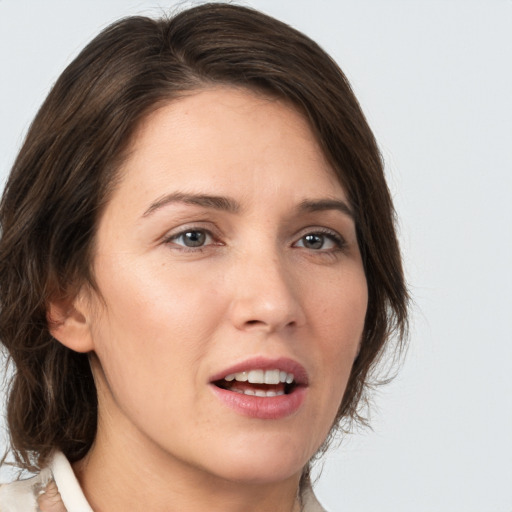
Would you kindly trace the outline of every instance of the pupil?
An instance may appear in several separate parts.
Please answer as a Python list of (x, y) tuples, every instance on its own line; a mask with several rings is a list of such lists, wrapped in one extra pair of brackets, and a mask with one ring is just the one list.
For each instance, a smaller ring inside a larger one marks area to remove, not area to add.
[(315, 234), (309, 234), (304, 237), (306, 247), (314, 249), (320, 249), (323, 245), (323, 240), (324, 242), (323, 236)]
[(191, 247), (203, 246), (205, 239), (205, 233), (200, 231), (192, 231), (184, 234), (184, 242), (186, 246)]

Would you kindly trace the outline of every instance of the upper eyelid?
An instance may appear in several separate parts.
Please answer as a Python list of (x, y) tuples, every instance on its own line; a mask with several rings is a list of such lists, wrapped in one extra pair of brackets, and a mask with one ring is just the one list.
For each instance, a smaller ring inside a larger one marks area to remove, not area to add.
[(208, 230), (202, 228), (198, 229), (193, 228), (189, 228), (175, 233), (173, 234), (169, 234), (168, 238), (171, 239), (179, 238), (179, 237), (191, 232), (202, 232), (208, 236), (212, 237), (213, 239), (213, 234)]
[(343, 241), (346, 242), (345, 238), (338, 230), (330, 228), (323, 226), (310, 226), (301, 229), (295, 236), (301, 238), (308, 234), (313, 234), (318, 233), (326, 235), (330, 235)]
[(181, 225), (175, 228), (173, 228), (164, 233), (161, 238), (163, 240), (169, 240), (178, 237), (183, 234), (188, 232), (195, 231), (202, 231), (214, 238), (218, 235), (218, 230), (214, 227), (205, 227), (202, 222), (192, 222), (188, 224)]

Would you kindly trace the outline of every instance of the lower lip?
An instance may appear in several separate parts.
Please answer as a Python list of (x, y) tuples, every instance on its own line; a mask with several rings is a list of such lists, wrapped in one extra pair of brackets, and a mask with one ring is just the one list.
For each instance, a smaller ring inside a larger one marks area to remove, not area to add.
[(251, 395), (247, 395), (222, 389), (211, 383), (212, 390), (223, 403), (243, 416), (260, 419), (274, 420), (284, 418), (293, 414), (300, 408), (305, 398), (307, 388), (302, 386), (296, 387), (291, 393), (272, 397), (259, 397)]

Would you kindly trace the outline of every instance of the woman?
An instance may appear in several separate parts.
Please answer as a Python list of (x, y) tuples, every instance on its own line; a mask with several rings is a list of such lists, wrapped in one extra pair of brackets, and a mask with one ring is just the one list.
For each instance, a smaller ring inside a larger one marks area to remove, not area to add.
[(21, 467), (39, 472), (38, 477), (0, 487), (0, 510), (136, 510), (309, 511), (322, 510), (310, 490), (310, 463), (326, 449), (331, 434), (361, 417), (359, 407), (393, 331), (401, 340), (405, 329), (407, 296), (393, 221), (393, 209), (376, 143), (343, 73), (314, 42), (284, 24), (255, 11), (233, 5), (209, 4), (187, 10), (170, 19), (127, 18), (111, 26), (93, 40), (62, 74), (35, 119), (9, 179), (1, 205), (2, 241), (0, 247), (0, 337), (16, 366), (7, 407), (13, 454)]

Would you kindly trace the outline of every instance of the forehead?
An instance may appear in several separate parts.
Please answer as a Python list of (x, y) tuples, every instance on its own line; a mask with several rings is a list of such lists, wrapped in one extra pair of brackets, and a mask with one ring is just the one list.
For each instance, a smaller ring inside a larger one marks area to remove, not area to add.
[(123, 186), (139, 196), (154, 193), (156, 189), (173, 187), (182, 190), (215, 187), (220, 194), (226, 192), (249, 196), (261, 187), (262, 180), (269, 187), (286, 187), (300, 195), (325, 194), (327, 189), (343, 194), (339, 181), (324, 155), (305, 117), (287, 103), (242, 89), (222, 87), (192, 92), (179, 99), (165, 104), (147, 116), (136, 130), (121, 172)]

